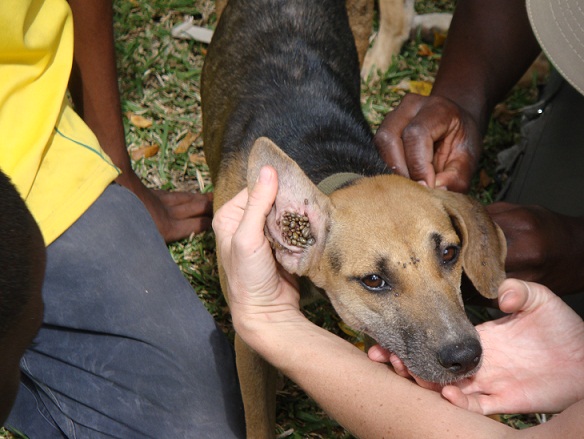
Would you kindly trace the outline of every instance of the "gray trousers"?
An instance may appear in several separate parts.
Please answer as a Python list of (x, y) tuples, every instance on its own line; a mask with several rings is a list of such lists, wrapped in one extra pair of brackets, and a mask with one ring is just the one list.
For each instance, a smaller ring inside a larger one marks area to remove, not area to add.
[[(553, 72), (539, 102), (529, 108), (525, 111), (521, 143), (499, 155), (503, 170), (509, 177), (499, 197), (500, 201), (526, 205), (533, 204), (543, 206), (553, 211), (570, 216), (584, 216), (584, 96), (568, 84), (557, 72)], [(563, 297), (580, 315), (584, 316), (584, 294), (576, 294)]]
[(25, 354), (20, 365), (23, 376), (17, 400), (6, 424), (26, 433), (31, 439), (46, 438), (244, 438), (244, 422), (242, 405), (231, 346), (176, 265), (145, 207), (132, 193), (117, 185), (110, 185), (104, 193), (68, 231), (48, 247), (47, 270), (43, 293), (45, 305), (44, 323), (32, 346)]

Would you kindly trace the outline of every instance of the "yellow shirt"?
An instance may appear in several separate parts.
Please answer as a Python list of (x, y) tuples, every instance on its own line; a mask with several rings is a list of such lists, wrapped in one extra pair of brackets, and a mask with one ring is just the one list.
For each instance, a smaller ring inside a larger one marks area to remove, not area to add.
[(68, 3), (64, 0), (0, 0), (0, 169), (10, 177), (24, 199), (40, 227), (47, 246), (81, 216), (103, 191), (120, 173), (102, 150), (94, 134), (69, 105), (65, 97), (73, 58), (73, 19)]

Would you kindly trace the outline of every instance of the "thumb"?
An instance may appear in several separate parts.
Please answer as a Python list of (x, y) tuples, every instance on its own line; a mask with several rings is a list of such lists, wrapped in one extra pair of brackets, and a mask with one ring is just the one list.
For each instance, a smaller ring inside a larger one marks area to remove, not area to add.
[(533, 311), (548, 301), (553, 297), (553, 293), (545, 287), (535, 283), (522, 281), (515, 279), (507, 279), (499, 286), (499, 305), (501, 310), (506, 313), (525, 312)]
[(461, 389), (454, 385), (448, 385), (443, 388), (441, 392), (443, 397), (448, 400), (452, 404), (463, 409), (480, 413), (482, 413), (482, 408), (476, 402), (473, 398), (466, 395)]
[(458, 161), (452, 161), (442, 170), (436, 174), (435, 187), (440, 188), (444, 188), (456, 192), (464, 193), (468, 191), (472, 175), (469, 175), (468, 170), (468, 165), (461, 163)]
[(278, 182), (276, 170), (270, 166), (264, 166), (260, 171), (258, 178), (250, 192), (239, 230), (246, 237), (248, 233), (255, 234), (259, 226), (263, 230), (267, 216), (271, 210), (275, 200), (278, 188)]

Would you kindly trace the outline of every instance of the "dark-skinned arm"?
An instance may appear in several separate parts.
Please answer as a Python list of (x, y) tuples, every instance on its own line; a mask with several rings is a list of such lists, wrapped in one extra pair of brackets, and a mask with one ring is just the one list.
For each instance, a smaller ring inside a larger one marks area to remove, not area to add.
[[(385, 160), (400, 173), (431, 186), (442, 186), (452, 190), (463, 192), (469, 190), (471, 178), (476, 171), (489, 118), (494, 106), (503, 99), (540, 51), (528, 21), (524, 0), (458, 0), (443, 56), (431, 96), (407, 95), (398, 108), (387, 115), (375, 138), (377, 146)], [(560, 295), (584, 291), (584, 274), (580, 268), (584, 260), (584, 218), (567, 217), (537, 206), (522, 206), (505, 203), (495, 203), (488, 207), (490, 214), (503, 230), (508, 242), (506, 269), (509, 276), (544, 284)]]
[(113, 30), (113, 9), (112, 0), (69, 0), (74, 20), (74, 37), (75, 45), (73, 69), (70, 80), (70, 91), (77, 111), (96, 135), (103, 149), (122, 172), (116, 181), (131, 190), (143, 201), (156, 223), (159, 230), (168, 243), (210, 228), (212, 209), (210, 196), (195, 193), (155, 191), (147, 188), (133, 171), (126, 147), (118, 85)]
[(413, 94), (406, 95), (401, 104), (386, 116), (375, 137), (376, 146), (384, 159), (396, 172), (433, 187), (438, 186), (465, 193), (469, 188), (471, 179), (477, 168), (483, 139), (492, 109), (505, 95), (522, 75), (540, 51), (529, 24), (524, 0), (458, 0), (440, 66), (431, 95), (427, 97)]
[(500, 102), (521, 77), (541, 51), (529, 24), (524, 0), (491, 0), (487, 2), (479, 0), (458, 0), (443, 56), (432, 92), (432, 96), (440, 96), (449, 99), (467, 111), (478, 124), (481, 137), (485, 134), (490, 116), (496, 104)]

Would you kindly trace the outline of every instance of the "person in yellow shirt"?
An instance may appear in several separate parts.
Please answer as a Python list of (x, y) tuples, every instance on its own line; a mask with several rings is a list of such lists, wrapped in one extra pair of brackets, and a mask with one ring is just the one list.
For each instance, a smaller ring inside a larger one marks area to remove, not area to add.
[[(207, 195), (153, 191), (145, 187), (132, 170), (125, 144), (115, 64), (112, 1), (102, 0), (2, 0), (0, 10), (0, 169), (10, 177), (39, 226), (46, 245), (47, 261), (43, 287), (44, 315), (41, 329), (20, 362), (21, 386), (6, 424), (34, 438), (243, 437), (243, 413), (231, 347), (170, 256), (165, 243), (208, 228), (211, 220), (211, 200)], [(65, 97), (69, 88), (75, 111)]]

